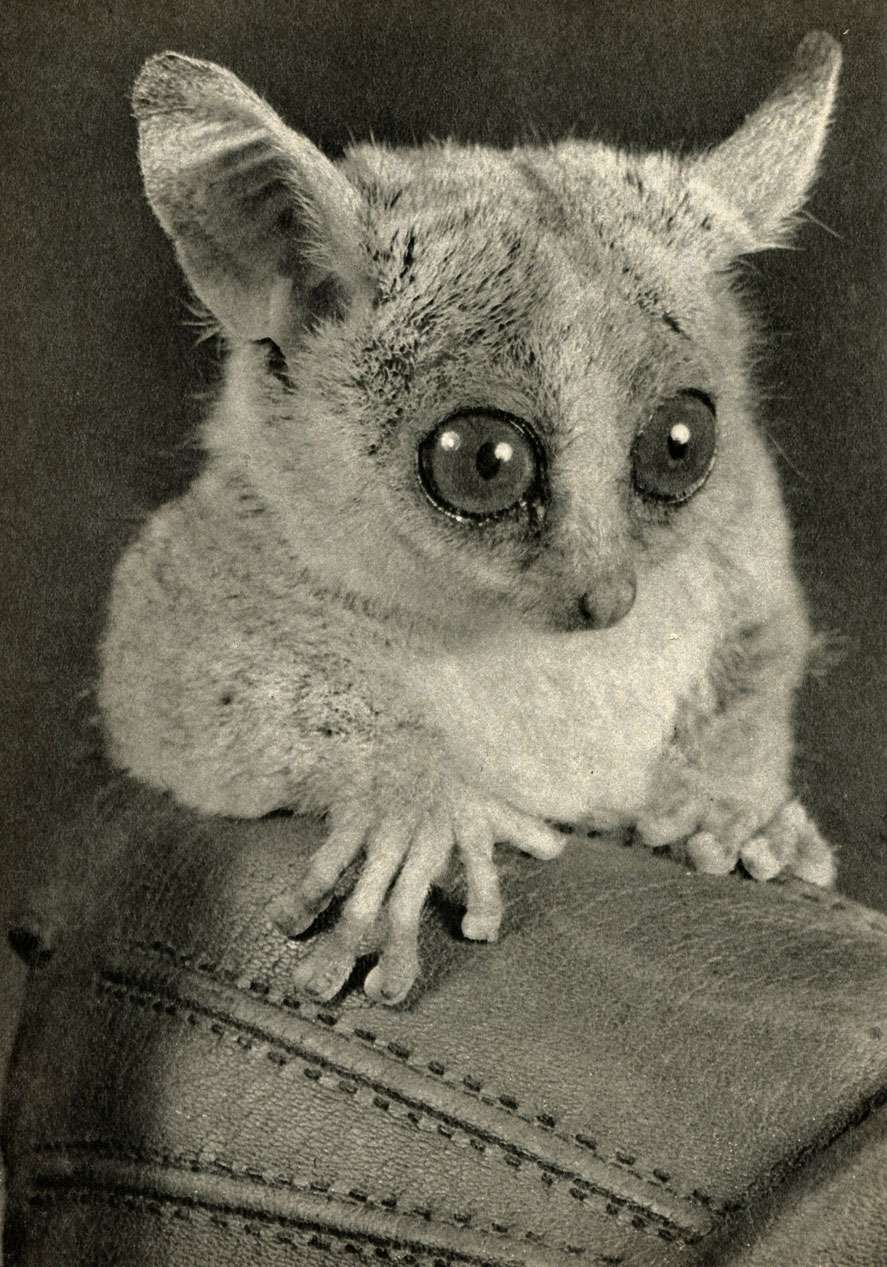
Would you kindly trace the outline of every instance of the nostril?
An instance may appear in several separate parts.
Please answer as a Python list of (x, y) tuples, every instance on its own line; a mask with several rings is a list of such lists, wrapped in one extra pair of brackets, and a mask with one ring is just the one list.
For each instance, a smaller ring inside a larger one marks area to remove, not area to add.
[(614, 625), (626, 616), (633, 606), (636, 595), (636, 581), (633, 572), (629, 570), (623, 570), (602, 578), (594, 587), (580, 597), (579, 606), (588, 627), (594, 629), (605, 629)]

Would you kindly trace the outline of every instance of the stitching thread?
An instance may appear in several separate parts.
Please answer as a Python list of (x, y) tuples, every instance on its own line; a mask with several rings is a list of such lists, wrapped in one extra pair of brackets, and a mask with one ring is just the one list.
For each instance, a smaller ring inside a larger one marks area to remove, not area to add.
[[(35, 1156), (56, 1155), (96, 1155), (104, 1159), (138, 1163), (145, 1162), (180, 1171), (218, 1175), (251, 1182), (263, 1187), (276, 1188), (323, 1198), (332, 1203), (344, 1203), (374, 1210), (384, 1214), (400, 1213), (435, 1223), (443, 1222), (455, 1227), (493, 1233), (502, 1236), (516, 1234), (511, 1227), (494, 1221), (487, 1224), (476, 1221), (471, 1215), (434, 1210), (426, 1206), (405, 1206), (396, 1195), (373, 1196), (361, 1189), (317, 1181), (300, 1181), (287, 1174), (268, 1175), (253, 1167), (239, 1169), (221, 1155), (205, 1158), (151, 1148), (128, 1148), (97, 1139), (53, 1140), (34, 1150)], [(532, 1229), (520, 1229), (520, 1235), (531, 1244), (545, 1245), (579, 1256), (587, 1255), (587, 1247), (573, 1243), (547, 1242), (542, 1234)], [(181, 1198), (157, 1197), (153, 1200), (177, 1201)], [(52, 1186), (64, 1186), (53, 1179)]]
[[(183, 1199), (153, 1198), (117, 1190), (81, 1188), (73, 1186), (34, 1194), (30, 1199), (31, 1208), (46, 1209), (63, 1201), (85, 1204), (98, 1202), (136, 1212), (148, 1213), (155, 1217), (191, 1222), (199, 1215), (225, 1233), (240, 1232), (258, 1238), (272, 1235), (279, 1244), (294, 1248), (311, 1248), (330, 1253), (335, 1247), (355, 1260), (365, 1262), (389, 1262), (401, 1267), (450, 1267), (454, 1261), (484, 1266), (474, 1254), (458, 1253), (456, 1259), (449, 1251), (445, 1259), (434, 1252), (403, 1248), (381, 1237), (377, 1240), (352, 1234), (344, 1235), (336, 1228), (324, 1228), (322, 1232), (303, 1229), (289, 1220), (265, 1217), (258, 1213), (226, 1209), (223, 1214), (198, 1202), (187, 1202)], [(602, 1265), (622, 1260), (596, 1256), (595, 1262)], [(568, 1246), (567, 1253), (585, 1252)]]
[(483, 1082), (469, 1074), (458, 1077), (447, 1076), (447, 1067), (440, 1060), (419, 1058), (414, 1051), (396, 1043), (380, 1041), (374, 1032), (360, 1026), (343, 1024), (344, 1016), (327, 1010), (329, 1005), (315, 1004), (284, 994), (279, 997), (272, 996), (270, 984), (260, 980), (240, 981), (232, 975), (220, 974), (216, 963), (178, 950), (165, 942), (133, 940), (128, 944), (135, 950), (172, 959), (181, 966), (253, 993), (280, 1010), (297, 1011), (306, 1019), (336, 1030), (337, 1034), (347, 1041), (355, 1040), (378, 1051), (389, 1053), (413, 1071), (425, 1077), (429, 1072), (445, 1085), (457, 1091), (473, 1095), (486, 1105), (503, 1110), (527, 1124), (544, 1130), (570, 1146), (579, 1145), (588, 1150), (606, 1164), (682, 1200), (711, 1208), (712, 1200), (695, 1188), (691, 1194), (671, 1185), (670, 1175), (659, 1167), (642, 1170), (636, 1164), (636, 1158), (631, 1150), (615, 1147), (603, 1153), (595, 1137), (583, 1131), (572, 1134), (557, 1129), (556, 1119), (544, 1112), (528, 1113), (520, 1111), (518, 1098), (506, 1092), (492, 1093), (483, 1091)]
[[(425, 1111), (397, 1101), (397, 1096), (384, 1087), (380, 1090), (360, 1075), (343, 1076), (341, 1071), (314, 1055), (280, 1051), (281, 1046), (289, 1046), (266, 1036), (256, 1036), (247, 1046), (239, 1042), (241, 1024), (233, 1018), (220, 1018), (211, 1009), (185, 1003), (177, 1004), (140, 983), (123, 980), (109, 974), (96, 977), (96, 988), (103, 992), (124, 997), (136, 1005), (193, 1025), (200, 1024), (220, 1038), (232, 1037), (234, 1050), (256, 1054), (264, 1047), (266, 1056), (278, 1070), (300, 1062), (303, 1074), (325, 1090), (348, 1094), (365, 1108), (374, 1108), (421, 1131), (441, 1136), (454, 1145), (472, 1148), (483, 1154), (491, 1147), (499, 1152), (512, 1174), (523, 1173), (526, 1167), (535, 1167), (549, 1192), (554, 1192), (556, 1181), (560, 1181), (559, 1193), (567, 1183), (569, 1196), (581, 1201), (594, 1197), (603, 1202), (607, 1214), (640, 1230), (663, 1235), (664, 1239), (683, 1239), (687, 1244), (696, 1238), (667, 1217), (650, 1210), (631, 1198), (610, 1191), (556, 1164), (539, 1159), (507, 1141), (431, 1110)], [(693, 1199), (699, 1204), (701, 1194), (697, 1192)]]

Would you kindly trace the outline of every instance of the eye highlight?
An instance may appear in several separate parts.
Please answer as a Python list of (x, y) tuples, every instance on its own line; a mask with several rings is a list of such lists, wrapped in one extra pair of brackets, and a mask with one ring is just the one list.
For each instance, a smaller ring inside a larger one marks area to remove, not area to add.
[(526, 425), (507, 414), (492, 409), (462, 412), (449, 418), (422, 440), (418, 452), (418, 465), (420, 480), (426, 494), (439, 509), (458, 518), (481, 520), (499, 516), (524, 504), (541, 489), (542, 461), (538, 443)]
[(635, 487), (642, 496), (670, 504), (678, 504), (687, 500), (704, 484), (713, 465), (717, 444), (717, 432), (714, 403), (702, 392), (684, 391), (662, 403), (638, 433), (632, 447), (632, 475)]

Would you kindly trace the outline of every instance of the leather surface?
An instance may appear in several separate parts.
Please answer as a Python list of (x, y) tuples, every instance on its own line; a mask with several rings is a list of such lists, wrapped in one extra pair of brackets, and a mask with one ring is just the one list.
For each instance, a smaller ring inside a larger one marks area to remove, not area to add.
[(670, 860), (602, 838), (573, 837), (554, 864), (502, 853), (508, 913), (500, 944), (486, 948), (460, 940), (458, 882), (437, 889), (423, 926), (423, 983), (399, 1010), (369, 1005), (355, 982), (332, 1004), (316, 1005), (291, 997), (289, 978), (308, 941), (285, 939), (264, 913), (277, 894), (295, 882), (323, 828), (314, 821), (283, 816), (250, 823), (202, 818), (122, 779), (108, 779), (70, 831), (66, 856), (79, 858), (79, 904), (66, 914), (51, 956), (36, 953), (6, 1098), (5, 1152), (9, 1168), (8, 1267), (53, 1267), (58, 1263), (134, 1267), (347, 1262), (589, 1264), (876, 1264), (887, 1260), (884, 1102), (887, 1092), (887, 918), (807, 886), (697, 877)]

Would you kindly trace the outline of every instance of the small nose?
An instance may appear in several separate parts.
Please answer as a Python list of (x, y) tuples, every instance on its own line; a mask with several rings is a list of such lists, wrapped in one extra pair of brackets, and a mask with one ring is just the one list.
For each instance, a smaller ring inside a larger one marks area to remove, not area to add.
[(633, 606), (636, 595), (636, 581), (633, 571), (626, 568), (603, 578), (591, 589), (580, 597), (579, 606), (587, 627), (594, 629), (605, 629), (614, 625), (626, 616)]

